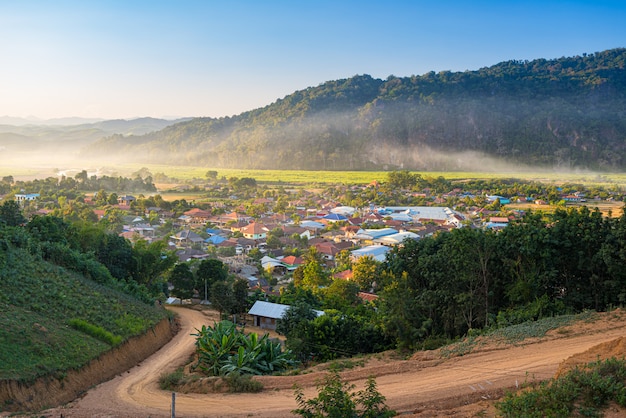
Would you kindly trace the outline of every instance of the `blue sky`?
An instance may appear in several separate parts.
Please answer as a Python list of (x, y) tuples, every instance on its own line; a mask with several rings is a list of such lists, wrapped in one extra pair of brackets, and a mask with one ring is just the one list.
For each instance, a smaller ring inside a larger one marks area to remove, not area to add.
[(328, 81), (366, 73), (376, 77), (421, 75), (429, 71), (470, 71), (511, 59), (559, 58), (626, 46), (626, 1), (480, 0), (422, 1), (282, 0), (124, 1), (0, 0), (0, 116), (53, 118), (70, 116), (112, 118), (202, 116), (216, 117), (236, 114), (267, 105), (293, 92)]

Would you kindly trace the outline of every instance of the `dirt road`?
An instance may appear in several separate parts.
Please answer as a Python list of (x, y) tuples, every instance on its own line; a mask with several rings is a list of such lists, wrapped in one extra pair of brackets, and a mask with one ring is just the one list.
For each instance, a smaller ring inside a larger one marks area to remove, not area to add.
[[(380, 392), (387, 397), (387, 405), (405, 416), (472, 416), (479, 413), (491, 417), (494, 406), (487, 401), (501, 395), (505, 389), (517, 387), (527, 381), (548, 379), (554, 375), (561, 362), (571, 356), (585, 351), (597, 345), (626, 335), (626, 312), (606, 315), (591, 323), (584, 323), (556, 332), (531, 344), (512, 346), (485, 345), (480, 351), (459, 357), (443, 359), (436, 352), (419, 354), (408, 360), (373, 359), (364, 366), (341, 374), (361, 388), (369, 375), (374, 375)], [(194, 337), (189, 335), (203, 324), (212, 324), (213, 318), (195, 310), (177, 309), (181, 319), (182, 329), (174, 339), (151, 357), (126, 373), (89, 391), (86, 396), (64, 407), (45, 412), (42, 416), (53, 417), (170, 417), (172, 393), (159, 390), (157, 380), (163, 372), (171, 371), (187, 362), (194, 349)], [(323, 371), (295, 376), (262, 378), (265, 390), (256, 394), (176, 394), (176, 417), (293, 417), (290, 411), (296, 407), (292, 386), (295, 382), (305, 388), (306, 397), (315, 396), (315, 381), (322, 376)]]

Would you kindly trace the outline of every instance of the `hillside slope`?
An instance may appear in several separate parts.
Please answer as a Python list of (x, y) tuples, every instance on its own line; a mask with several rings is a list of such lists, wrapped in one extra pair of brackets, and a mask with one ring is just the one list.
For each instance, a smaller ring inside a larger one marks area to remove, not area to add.
[(511, 164), (536, 165), (554, 168), (586, 168), (617, 170), (626, 167), (626, 51), (622, 48), (578, 56), (548, 60), (509, 61), (474, 71), (428, 73), (420, 76), (400, 77), (391, 76), (385, 80), (375, 79), (367, 75), (332, 81), (296, 92), (265, 107), (235, 116), (216, 119), (200, 118), (175, 124), (160, 131), (144, 135), (116, 135), (100, 140), (83, 150), (83, 156), (106, 155), (108, 159), (132, 156), (133, 161), (143, 162), (205, 165), (212, 167), (310, 169), (345, 169), (406, 168), (424, 170), (510, 168)]
[[(140, 334), (153, 327), (167, 315), (163, 310), (139, 301), (130, 296), (45, 261), (31, 253), (28, 249), (20, 248), (20, 243), (10, 243), (6, 237), (0, 237), (0, 312), (0, 380), (13, 380), (29, 382), (40, 376), (62, 377), (68, 370), (76, 369), (130, 337)], [(99, 329), (99, 332), (89, 332), (75, 324), (77, 320)], [(16, 234), (10, 239), (18, 239), (20, 235)], [(105, 331), (113, 338), (107, 338)]]

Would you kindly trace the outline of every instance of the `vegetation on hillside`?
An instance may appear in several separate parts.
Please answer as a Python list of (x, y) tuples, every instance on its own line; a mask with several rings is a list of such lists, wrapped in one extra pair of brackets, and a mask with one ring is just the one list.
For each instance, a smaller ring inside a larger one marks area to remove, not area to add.
[(508, 61), (474, 71), (427, 73), (421, 76), (399, 77), (392, 76), (382, 80), (363, 75), (328, 82), (296, 92), (265, 107), (235, 116), (217, 119), (200, 118), (170, 126), (160, 131), (140, 136), (115, 135), (101, 140), (86, 149), (84, 155), (132, 155), (134, 160), (155, 163), (177, 160), (177, 164), (193, 164), (214, 167), (356, 170), (400, 167), (421, 170), (462, 170), (493, 167), (500, 169), (516, 164), (551, 167), (562, 169), (579, 168), (618, 170), (626, 166), (626, 156), (624, 115), (626, 111), (626, 49), (614, 49), (580, 56), (526, 61)]
[(67, 370), (79, 368), (93, 358), (130, 337), (141, 334), (165, 317), (166, 313), (154, 306), (155, 294), (144, 284), (138, 283), (124, 265), (124, 260), (136, 259), (144, 254), (140, 249), (134, 251), (123, 242), (111, 240), (112, 236), (96, 228), (80, 228), (53, 217), (37, 218), (26, 224), (16, 203), (8, 199), (0, 207), (0, 310), (4, 313), (0, 318), (0, 379), (12, 379), (28, 381), (44, 375), (62, 377)]

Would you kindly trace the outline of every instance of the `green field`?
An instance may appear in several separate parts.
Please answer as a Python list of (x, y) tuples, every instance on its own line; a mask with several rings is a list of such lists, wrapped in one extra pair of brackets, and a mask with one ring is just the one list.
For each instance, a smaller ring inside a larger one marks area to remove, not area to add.
[[(164, 165), (127, 164), (116, 166), (120, 174), (129, 175), (143, 167), (148, 168), (152, 174), (162, 173), (170, 177), (185, 181), (195, 179), (206, 179), (205, 174), (210, 170), (217, 171), (219, 177), (251, 177), (261, 183), (310, 184), (314, 183), (327, 184), (368, 184), (375, 180), (380, 182), (386, 180), (388, 171), (322, 171), (227, 169), (203, 167)], [(426, 177), (442, 177), (453, 180), (513, 178), (529, 180), (535, 180), (550, 183), (615, 184), (626, 187), (626, 173), (561, 173), (545, 171), (529, 172), (462, 172), (458, 171), (440, 172), (412, 171)]]
[[(375, 180), (381, 182), (386, 180), (388, 171), (325, 171), (229, 169), (194, 166), (160, 165), (135, 163), (131, 164), (118, 164), (102, 167), (92, 165), (82, 166), (78, 164), (72, 164), (72, 168), (91, 170), (101, 168), (103, 174), (128, 177), (145, 166), (152, 174), (162, 173), (181, 182), (187, 182), (195, 179), (204, 180), (208, 170), (218, 171), (218, 178), (243, 177), (250, 177), (255, 179), (258, 183), (277, 184), (368, 184)], [(411, 171), (426, 177), (442, 177), (452, 180), (475, 179), (499, 179), (512, 178), (528, 180), (534, 180), (552, 184), (572, 183), (626, 186), (626, 173), (561, 172), (537, 170), (533, 172), (512, 171), (508, 172), (473, 172), (455, 171), (441, 172)], [(25, 165), (7, 164), (0, 164), (0, 176), (12, 175), (17, 180), (30, 180), (36, 178), (41, 179), (57, 175), (55, 170), (69, 168), (62, 165), (51, 165), (59, 163), (40, 164), (32, 167)]]

